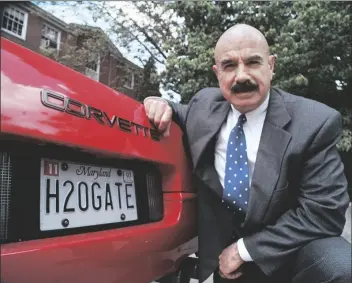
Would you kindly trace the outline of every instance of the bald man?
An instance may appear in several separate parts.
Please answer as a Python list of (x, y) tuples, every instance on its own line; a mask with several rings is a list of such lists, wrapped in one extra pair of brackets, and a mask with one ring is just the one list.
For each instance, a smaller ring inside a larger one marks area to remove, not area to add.
[(267, 41), (261, 32), (250, 26), (241, 24), (232, 27), (221, 36), (216, 45), (214, 70), (219, 83), (219, 88), (206, 88), (198, 92), (187, 105), (176, 104), (156, 97), (147, 98), (144, 102), (146, 113), (152, 123), (156, 125), (165, 138), (171, 138), (170, 125), (173, 119), (184, 132), (184, 146), (192, 161), (198, 192), (199, 279), (202, 283), (213, 273), (215, 282), (243, 282), (247, 283), (280, 282), (308, 283), (321, 282), (351, 282), (351, 245), (340, 237), (345, 223), (345, 214), (349, 201), (343, 165), (336, 147), (341, 131), (341, 116), (337, 111), (323, 104), (297, 96), (271, 86), (274, 69), (274, 56), (270, 55)]

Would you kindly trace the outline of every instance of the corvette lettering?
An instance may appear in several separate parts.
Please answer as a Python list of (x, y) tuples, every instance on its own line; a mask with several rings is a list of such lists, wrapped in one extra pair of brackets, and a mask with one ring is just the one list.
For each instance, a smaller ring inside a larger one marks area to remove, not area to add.
[(83, 103), (72, 99), (62, 94), (48, 90), (41, 90), (41, 101), (44, 106), (63, 112), (85, 119), (90, 120), (93, 118), (100, 124), (112, 128), (116, 125), (118, 129), (127, 132), (133, 132), (137, 135), (141, 134), (145, 137), (149, 137), (155, 141), (160, 141), (159, 133), (154, 129), (149, 128), (119, 117), (115, 115), (109, 116), (106, 112)]

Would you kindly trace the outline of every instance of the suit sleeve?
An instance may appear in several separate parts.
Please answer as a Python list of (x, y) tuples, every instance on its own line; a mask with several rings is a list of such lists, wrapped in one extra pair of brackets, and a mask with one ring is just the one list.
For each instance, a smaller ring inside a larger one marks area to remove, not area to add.
[(173, 112), (172, 117), (173, 121), (175, 121), (184, 132), (185, 128), (185, 125), (189, 108), (189, 103), (188, 105), (184, 104), (175, 103), (170, 101), (167, 101)]
[(298, 199), (298, 205), (285, 213), (279, 218), (275, 224), (267, 226), (262, 230), (256, 233), (244, 238), (244, 243), (249, 253), (254, 261), (262, 270), (265, 274), (270, 275), (288, 262), (297, 250), (312, 240), (324, 237), (341, 235), (345, 224), (345, 215), (349, 202), (349, 197), (347, 191), (347, 182), (344, 173), (344, 167), (337, 150), (336, 145), (339, 140), (342, 126), (341, 121), (341, 115), (335, 110), (327, 119), (314, 139), (309, 148), (306, 155), (302, 174)]

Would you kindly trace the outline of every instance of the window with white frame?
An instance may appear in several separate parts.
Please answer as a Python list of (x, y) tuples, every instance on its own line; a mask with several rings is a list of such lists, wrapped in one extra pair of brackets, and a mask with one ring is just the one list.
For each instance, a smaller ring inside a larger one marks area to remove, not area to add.
[(26, 40), (26, 35), (28, 20), (28, 13), (18, 8), (11, 5), (4, 7), (1, 29), (6, 32), (21, 39)]
[(98, 55), (94, 55), (92, 59), (86, 64), (85, 69), (85, 75), (89, 77), (94, 80), (99, 81), (100, 67), (100, 56)]
[(50, 48), (59, 50), (60, 41), (61, 33), (56, 29), (46, 24), (43, 24), (41, 34), (41, 40), (40, 47), (43, 48)]
[(124, 85), (125, 87), (130, 89), (134, 89), (135, 81), (135, 77), (133, 72), (131, 71), (133, 70), (128, 70), (125, 77), (125, 81)]

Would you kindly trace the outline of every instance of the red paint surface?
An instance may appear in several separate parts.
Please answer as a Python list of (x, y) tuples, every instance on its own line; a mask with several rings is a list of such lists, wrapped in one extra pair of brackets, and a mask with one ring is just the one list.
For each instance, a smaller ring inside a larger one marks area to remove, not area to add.
[(1, 45), (1, 136), (9, 134), (24, 138), (29, 138), (42, 142), (54, 143), (77, 148), (110, 157), (147, 160), (156, 164), (163, 175), (163, 183), (165, 215), (162, 221), (156, 223), (106, 231), (47, 239), (1, 245), (1, 282), (12, 283), (24, 282), (47, 283), (74, 283), (81, 282), (118, 283), (144, 283), (149, 282), (175, 269), (182, 258), (196, 251), (196, 206), (195, 191), (190, 184), (190, 167), (183, 151), (181, 131), (174, 123), (171, 128), (171, 137), (157, 142), (148, 137), (122, 131), (115, 127), (103, 126), (93, 119), (87, 120), (48, 108), (41, 103), (40, 93), (43, 88), (57, 92), (106, 112), (110, 116), (115, 115), (149, 128), (151, 127), (146, 117), (143, 105), (124, 95), (111, 89), (51, 60), (2, 38)]

